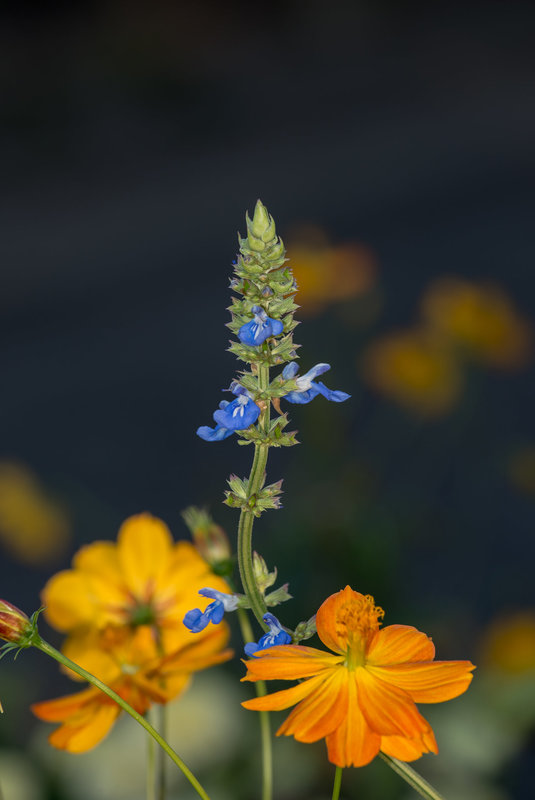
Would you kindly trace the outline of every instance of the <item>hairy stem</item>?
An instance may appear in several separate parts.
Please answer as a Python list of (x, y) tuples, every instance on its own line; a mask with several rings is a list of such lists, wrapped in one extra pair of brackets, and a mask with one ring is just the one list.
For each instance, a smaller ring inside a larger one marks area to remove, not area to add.
[[(263, 775), (262, 788), (262, 800), (271, 800), (273, 788), (273, 763), (272, 750), (271, 727), (269, 712), (265, 711), (261, 711), (257, 713), (259, 717), (261, 735)], [(246, 610), (239, 607), (238, 612), (238, 619), (244, 643), (253, 642), (254, 636)], [(258, 681), (254, 683), (257, 696), (264, 696), (267, 692), (265, 681)]]
[(382, 759), (416, 791), (423, 797), (429, 800), (444, 800), (443, 796), (438, 792), (418, 773), (408, 764), (404, 762), (383, 753), (379, 753)]

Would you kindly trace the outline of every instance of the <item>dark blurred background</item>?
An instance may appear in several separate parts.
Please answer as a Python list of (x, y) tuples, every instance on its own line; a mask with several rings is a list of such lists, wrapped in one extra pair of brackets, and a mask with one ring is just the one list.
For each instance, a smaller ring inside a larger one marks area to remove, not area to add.
[[(2, 290), (0, 294), (2, 387), (0, 399), (0, 595), (32, 612), (48, 575), (67, 566), (80, 543), (115, 538), (121, 520), (144, 509), (164, 518), (178, 539), (188, 535), (179, 513), (188, 504), (206, 505), (233, 536), (237, 515), (220, 504), (228, 473), (248, 474), (252, 452), (234, 441), (206, 445), (195, 436), (197, 426), (207, 424), (237, 368), (228, 347), (228, 281), (245, 215), (259, 196), (273, 214), (301, 286), (298, 340), (303, 371), (323, 360), (333, 365), (324, 382), (353, 396), (340, 407), (322, 399), (290, 411), (302, 445), (272, 455), (268, 478), (285, 477), (284, 511), (267, 513), (257, 525), (256, 545), (296, 597), (280, 614), (290, 627), (312, 614), (327, 595), (347, 584), (371, 594), (387, 609), (386, 622), (409, 622), (432, 634), (441, 658), (471, 658), (482, 666), (470, 700), (459, 700), (443, 723), (446, 768), (422, 764), (422, 771), (457, 798), (504, 800), (532, 797), (527, 777), (534, 769), (535, 697), (535, 603), (533, 587), (535, 460), (532, 357), (533, 335), (534, 10), (531, 3), (271, 2), (107, 2), (10, 5), (0, 19)], [(37, 779), (21, 788), (15, 764), (35, 726), (26, 707), (67, 683), (36, 654), (23, 655), (16, 665), (3, 660), (0, 693), (7, 712), (0, 721), (0, 777), (7, 800), (92, 797), (61, 781), (43, 749), (30, 750)], [(360, 796), (401, 797), (403, 789), (385, 778), (379, 763), (346, 779)], [(279, 785), (279, 797), (288, 800), (329, 795), (330, 770), (316, 764), (313, 784), (304, 790)], [(246, 789), (227, 775), (230, 797), (249, 799)]]

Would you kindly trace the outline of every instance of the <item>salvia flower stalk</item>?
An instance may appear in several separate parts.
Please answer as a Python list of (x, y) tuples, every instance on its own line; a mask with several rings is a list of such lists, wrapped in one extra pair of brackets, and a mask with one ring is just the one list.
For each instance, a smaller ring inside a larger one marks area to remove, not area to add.
[[(122, 524), (116, 542), (96, 541), (79, 550), (71, 565), (47, 582), (42, 595), (47, 622), (67, 636), (61, 653), (42, 639), (37, 630), (38, 611), (30, 618), (8, 601), (0, 601), (0, 639), (6, 640), (1, 653), (33, 646), (58, 661), (68, 676), (90, 684), (75, 693), (33, 704), (35, 716), (58, 725), (48, 739), (55, 747), (75, 754), (87, 751), (108, 735), (122, 709), (132, 716), (167, 753), (203, 800), (210, 800), (204, 788), (165, 739), (144, 717), (152, 706), (163, 707), (183, 693), (195, 672), (229, 660), (227, 615), (235, 611), (244, 641), (246, 676), (241, 680), (253, 682), (258, 696), (241, 704), (259, 713), (262, 750), (262, 800), (272, 800), (272, 756), (268, 711), (294, 708), (277, 732), (307, 743), (325, 739), (328, 759), (336, 766), (332, 799), (339, 799), (343, 767), (362, 767), (379, 755), (427, 800), (440, 800), (440, 795), (406, 763), (438, 750), (433, 730), (415, 705), (454, 699), (468, 688), (474, 667), (469, 661), (436, 661), (432, 640), (412, 626), (394, 624), (381, 628), (384, 613), (371, 596), (346, 588), (328, 597), (313, 616), (290, 628), (269, 610), (290, 600), (289, 583), (277, 585), (278, 575), (252, 547), (253, 524), (265, 511), (281, 509), (282, 479), (266, 482), (269, 449), (298, 444), (281, 403), (304, 405), (319, 397), (338, 404), (350, 399), (348, 392), (329, 388), (319, 379), (331, 366), (321, 361), (300, 372), (294, 336), (297, 287), (273, 218), (258, 200), (252, 219), (246, 215), (247, 233), (240, 241), (230, 286), (233, 293), (228, 326), (234, 336), (229, 349), (244, 366), (231, 378), (226, 395), (213, 413), (213, 424), (199, 427), (196, 434), (206, 442), (221, 442), (236, 434), (238, 444), (254, 446), (249, 477), (230, 474), (223, 502), (238, 511), (237, 559), (242, 592), (233, 582), (234, 558), (226, 534), (207, 512), (191, 507), (182, 514), (195, 543), (174, 542), (165, 522), (146, 513), (131, 517)], [(267, 694), (266, 680), (297, 680), (293, 687)], [(158, 780), (148, 781), (148, 798), (156, 797), (151, 788), (158, 784), (160, 800), (166, 795), (162, 765)], [(326, 650), (301, 644), (317, 633)], [(252, 627), (254, 617), (261, 633), (255, 634)]]

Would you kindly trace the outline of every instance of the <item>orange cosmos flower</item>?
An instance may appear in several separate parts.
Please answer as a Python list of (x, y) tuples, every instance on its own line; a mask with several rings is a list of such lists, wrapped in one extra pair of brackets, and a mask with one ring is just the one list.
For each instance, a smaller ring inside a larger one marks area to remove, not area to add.
[(58, 630), (71, 634), (64, 649), (72, 659), (78, 660), (72, 649), (85, 649), (85, 636), (110, 625), (135, 627), (149, 624), (157, 634), (163, 651), (169, 653), (183, 644), (184, 635), (190, 636), (182, 622), (184, 615), (198, 599), (198, 591), (207, 585), (223, 592), (229, 591), (226, 582), (213, 574), (208, 565), (189, 542), (174, 543), (170, 532), (163, 521), (146, 513), (128, 518), (120, 528), (117, 542), (98, 541), (84, 547), (74, 556), (72, 569), (62, 571), (51, 578), (43, 589), (42, 597), (47, 621)]
[(267, 679), (302, 680), (297, 686), (242, 703), (246, 708), (256, 710), (282, 710), (298, 704), (276, 734), (292, 735), (300, 742), (313, 742), (325, 737), (330, 761), (340, 767), (366, 765), (381, 751), (404, 761), (414, 760), (426, 752), (438, 752), (432, 728), (416, 709), (415, 702), (440, 702), (456, 697), (465, 691), (471, 680), (474, 667), (469, 661), (434, 662), (434, 645), (427, 636), (411, 626), (391, 625), (379, 631), (383, 610), (375, 605), (372, 597), (363, 595), (348, 587), (330, 596), (319, 609), (316, 620), (318, 636), (335, 654), (299, 645), (285, 645), (272, 647), (246, 662), (248, 672), (244, 680), (254, 681)]
[[(230, 659), (232, 652), (224, 648), (228, 639), (228, 628), (224, 626), (211, 627), (209, 634), (189, 638), (173, 653), (162, 656), (152, 630), (147, 626), (140, 626), (133, 634), (126, 628), (109, 628), (105, 631), (94, 635), (92, 647), (86, 638), (84, 653), (80, 652), (79, 664), (102, 680), (141, 714), (145, 713), (154, 702), (165, 704), (183, 692), (189, 683), (192, 673)], [(97, 688), (92, 686), (77, 693), (35, 704), (30, 708), (40, 720), (63, 723), (49, 737), (50, 744), (57, 748), (73, 753), (85, 752), (95, 746), (107, 735), (121, 711), (120, 707)]]

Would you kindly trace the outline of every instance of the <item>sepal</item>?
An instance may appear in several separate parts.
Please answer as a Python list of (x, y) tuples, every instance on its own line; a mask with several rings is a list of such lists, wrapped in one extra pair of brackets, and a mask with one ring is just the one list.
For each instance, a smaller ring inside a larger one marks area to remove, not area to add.
[(310, 638), (316, 634), (316, 617), (315, 615), (308, 620), (301, 622), (297, 625), (292, 638), (294, 643), (298, 644), (302, 641)]
[(288, 591), (289, 584), (287, 583), (272, 592), (264, 596), (265, 604), (269, 607), (275, 606), (292, 599), (292, 595)]

